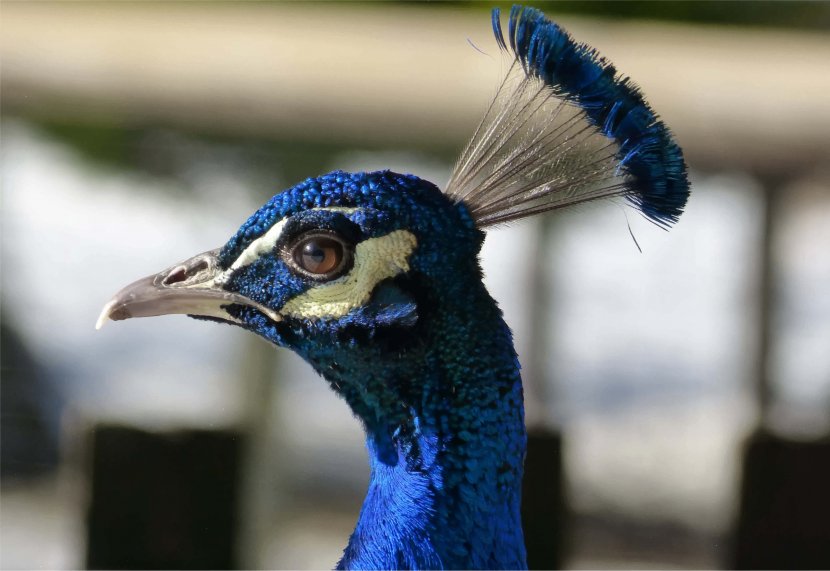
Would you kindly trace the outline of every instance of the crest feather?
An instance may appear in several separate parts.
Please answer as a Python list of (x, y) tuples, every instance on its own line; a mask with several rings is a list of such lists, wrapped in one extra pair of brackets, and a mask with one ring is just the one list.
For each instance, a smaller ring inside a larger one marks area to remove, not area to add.
[(467, 205), (478, 225), (482, 227), (518, 219), (542, 212), (607, 197), (623, 196), (649, 219), (665, 229), (678, 220), (690, 192), (683, 154), (670, 132), (646, 102), (638, 88), (590, 46), (575, 42), (570, 35), (536, 9), (512, 6), (505, 40), (497, 7), (491, 15), (498, 47), (514, 56), (508, 72), (475, 133), (458, 160), (445, 192), (448, 196)]

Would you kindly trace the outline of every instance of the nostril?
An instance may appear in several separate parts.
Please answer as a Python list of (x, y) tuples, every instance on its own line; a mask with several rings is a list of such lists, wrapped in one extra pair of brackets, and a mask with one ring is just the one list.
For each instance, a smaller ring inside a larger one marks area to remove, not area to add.
[(187, 269), (185, 266), (178, 266), (171, 271), (163, 280), (163, 285), (170, 285), (184, 281), (188, 278)]

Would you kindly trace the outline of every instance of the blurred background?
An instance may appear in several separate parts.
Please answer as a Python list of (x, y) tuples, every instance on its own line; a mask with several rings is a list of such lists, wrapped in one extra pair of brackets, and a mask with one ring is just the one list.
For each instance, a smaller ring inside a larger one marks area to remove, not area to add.
[[(489, 4), (2, 3), (2, 459), (1, 568), (329, 568), (338, 560), (358, 514), (368, 476), (361, 431), (348, 410), (300, 359), (239, 330), (175, 316), (92, 327), (103, 304), (124, 284), (226, 241), (253, 210), (275, 193), (303, 179), (336, 169), (409, 171), (442, 186), (506, 68), (490, 33)], [(678, 227), (664, 233), (621, 204), (604, 203), (533, 219), (490, 231), (482, 254), (487, 283), (514, 329), (525, 378), (534, 483), (525, 495), (536, 499), (531, 565), (570, 568), (830, 567), (827, 514), (830, 509), (830, 34), (830, 3), (557, 3), (540, 8), (633, 77), (678, 137), (691, 167), (693, 194)]]

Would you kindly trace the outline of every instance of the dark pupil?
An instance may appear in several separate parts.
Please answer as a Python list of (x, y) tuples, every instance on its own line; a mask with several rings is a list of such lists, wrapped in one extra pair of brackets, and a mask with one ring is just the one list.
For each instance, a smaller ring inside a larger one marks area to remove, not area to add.
[(325, 274), (337, 268), (340, 263), (343, 254), (342, 245), (337, 241), (329, 238), (321, 237), (316, 237), (306, 240), (301, 244), (298, 252), (297, 261), (302, 268), (309, 272), (319, 274)]

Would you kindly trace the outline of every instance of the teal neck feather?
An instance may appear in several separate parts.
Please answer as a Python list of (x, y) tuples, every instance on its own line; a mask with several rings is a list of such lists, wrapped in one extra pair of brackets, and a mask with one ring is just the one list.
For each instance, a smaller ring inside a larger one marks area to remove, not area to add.
[[(354, 348), (352, 365), (371, 363), (356, 391), (354, 382), (315, 364), (345, 397), (364, 422), (372, 473), (369, 488), (356, 529), (341, 561), (340, 568), (521, 568), (526, 566), (519, 507), (525, 440), (521, 382), (510, 333), (494, 302), (480, 283), (437, 299), (417, 304), (437, 309), (419, 315), (420, 338), (439, 340), (406, 349), (403, 354)], [(384, 402), (387, 392), (406, 404), (394, 410)], [(391, 353), (404, 357), (393, 361), (383, 357)], [(341, 352), (337, 360), (341, 368), (347, 360)]]
[[(406, 254), (408, 269), (373, 285), (370, 297), (344, 315), (274, 322), (255, 310), (242, 307), (232, 314), (247, 326), (275, 344), (293, 349), (323, 375), (365, 425), (372, 475), (361, 514), (339, 568), (524, 568), (526, 561), (520, 518), (522, 466), (526, 445), (521, 380), (511, 335), (496, 304), (484, 288), (478, 256), (485, 235), (474, 224), (465, 205), (450, 202), (435, 186), (412, 176), (390, 173), (335, 173), (305, 182), (277, 196), (250, 219), (223, 250), (227, 266), (255, 239), (280, 220), (287, 219), (283, 231), (307, 223), (356, 236), (356, 242), (383, 237), (401, 229), (412, 234), (418, 247)], [(233, 275), (227, 286), (269, 307), (278, 308), (315, 287), (291, 272), (279, 256), (266, 255)], [(298, 204), (316, 208), (295, 213)]]

